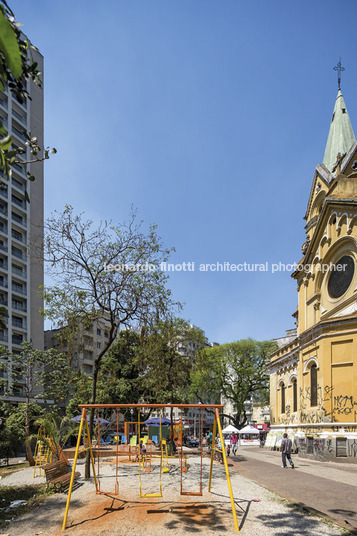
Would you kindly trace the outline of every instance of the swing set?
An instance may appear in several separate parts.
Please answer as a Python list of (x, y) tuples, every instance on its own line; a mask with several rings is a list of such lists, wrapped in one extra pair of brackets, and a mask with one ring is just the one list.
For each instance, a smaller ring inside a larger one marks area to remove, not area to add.
[[(202, 478), (203, 468), (203, 410), (214, 410), (214, 420), (208, 489), (211, 493), (213, 464), (215, 452), (220, 452), (223, 459), (236, 532), (239, 532), (239, 528), (224, 443), (219, 413), (223, 405), (201, 404), (141, 404), (92, 404), (78, 405), (82, 410), (82, 415), (78, 435), (67, 499), (64, 518), (62, 527), (62, 531), (66, 530), (66, 526), (77, 461), (79, 452), (89, 450), (94, 479), (96, 494), (113, 494), (113, 492), (103, 492), (100, 488), (100, 475), (99, 471), (100, 447), (99, 411), (103, 409), (111, 409), (116, 411), (116, 419), (117, 437), (119, 437), (119, 413), (121, 409), (129, 409), (134, 408), (138, 410), (138, 444), (136, 448), (139, 464), (139, 490), (140, 498), (153, 497), (162, 497), (162, 473), (169, 473), (169, 459), (166, 440), (162, 439), (160, 414), (160, 440), (159, 493), (142, 493), (142, 468), (146, 474), (151, 472), (151, 463), (154, 456), (152, 452), (153, 445), (150, 440), (146, 441), (144, 451), (144, 442), (140, 435), (140, 409), (153, 409), (162, 410), (166, 408), (177, 408), (181, 410), (181, 441), (178, 441), (178, 454), (181, 475), (180, 484), (180, 494), (186, 496), (202, 496), (203, 492)], [(199, 487), (198, 491), (184, 491), (184, 481), (183, 474), (188, 471), (187, 457), (184, 456), (182, 434), (183, 427), (182, 410), (192, 408), (201, 409), (200, 426), (200, 466)], [(97, 472), (96, 474), (92, 442), (89, 431), (87, 413), (91, 408), (97, 411)], [(114, 494), (119, 495), (119, 442), (117, 440), (115, 458), (115, 485)], [(218, 449), (215, 445), (215, 439), (218, 432), (222, 449)], [(81, 440), (83, 431), (85, 449), (81, 448)]]

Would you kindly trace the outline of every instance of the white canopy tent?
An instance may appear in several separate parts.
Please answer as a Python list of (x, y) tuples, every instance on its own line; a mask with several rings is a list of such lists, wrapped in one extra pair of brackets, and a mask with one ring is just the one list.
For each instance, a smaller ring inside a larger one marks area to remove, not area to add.
[(223, 429), (222, 432), (224, 434), (238, 433), (238, 429), (236, 428), (232, 425), (229, 425)]
[(244, 446), (242, 445), (258, 446), (260, 445), (259, 430), (252, 426), (252, 425), (248, 425), (238, 431), (239, 437), (239, 445)]

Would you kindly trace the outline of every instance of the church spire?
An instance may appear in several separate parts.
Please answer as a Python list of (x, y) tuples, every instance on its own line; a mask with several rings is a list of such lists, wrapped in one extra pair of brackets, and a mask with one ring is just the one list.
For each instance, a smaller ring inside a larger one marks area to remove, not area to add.
[(356, 140), (344, 100), (340, 87), (341, 79), (341, 73), (344, 69), (341, 64), (341, 58), (335, 69), (338, 74), (338, 91), (331, 123), (326, 147), (323, 162), (327, 169), (331, 172), (335, 166), (338, 154), (343, 155), (347, 153)]

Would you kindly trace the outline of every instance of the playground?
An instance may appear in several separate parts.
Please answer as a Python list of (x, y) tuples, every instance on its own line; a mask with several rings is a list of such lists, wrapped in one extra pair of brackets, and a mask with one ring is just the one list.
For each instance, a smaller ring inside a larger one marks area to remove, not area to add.
[[(218, 441), (203, 447), (203, 417), (201, 420), (199, 448), (188, 448), (183, 445), (182, 430), (182, 419), (175, 423), (175, 432), (163, 432), (162, 408), (169, 405), (134, 405), (140, 410), (153, 407), (159, 409), (157, 436), (148, 433), (148, 419), (142, 423), (139, 410), (133, 433), (129, 438), (129, 428), (124, 424), (124, 434), (119, 435), (119, 412), (125, 405), (95, 406), (96, 416), (96, 432), (90, 438), (87, 412), (91, 409), (90, 405), (82, 405), (76, 448), (72, 449), (73, 459), (70, 464), (63, 451), (58, 452), (56, 461), (51, 461), (45, 431), (38, 441), (36, 458), (39, 462), (35, 469), (30, 467), (10, 475), (0, 485), (28, 485), (45, 482), (57, 489), (57, 493), (50, 496), (30, 512), (16, 519), (10, 519), (4, 533), (8, 536), (32, 535), (57, 536), (64, 534), (73, 536), (142, 534), (160, 536), (169, 533), (175, 536), (182, 536), (190, 532), (206, 534), (235, 534), (240, 531), (251, 536), (276, 534), (274, 525), (269, 525), (269, 519), (293, 518), (296, 530), (307, 525), (304, 516), (279, 503), (273, 494), (241, 476), (239, 472), (231, 473), (225, 449), (219, 413), (220, 406), (199, 406), (201, 413), (208, 408), (214, 411), (213, 437)], [(115, 445), (103, 445), (100, 424), (102, 419), (99, 412), (105, 407), (117, 412)], [(335, 536), (336, 532), (319, 522), (318, 530), (307, 532), (311, 534)], [(86, 456), (91, 465), (92, 475), (90, 479), (84, 479)], [(168, 442), (176, 444), (173, 451), (167, 448)], [(193, 405), (181, 405), (180, 410)], [(119, 444), (119, 436), (124, 443)]]

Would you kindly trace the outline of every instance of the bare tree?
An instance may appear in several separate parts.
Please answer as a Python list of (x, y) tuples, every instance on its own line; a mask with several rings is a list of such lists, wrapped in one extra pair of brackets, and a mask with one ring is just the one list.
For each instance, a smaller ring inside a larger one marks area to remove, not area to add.
[[(98, 376), (102, 359), (114, 342), (121, 327), (147, 323), (153, 316), (157, 320), (173, 306), (170, 290), (166, 288), (167, 276), (160, 268), (161, 263), (166, 261), (170, 253), (170, 249), (164, 248), (154, 226), (144, 233), (141, 222), (137, 222), (135, 213), (131, 213), (129, 222), (116, 226), (108, 222), (102, 222), (96, 227), (92, 221), (84, 220), (83, 215), (76, 215), (69, 205), (62, 213), (54, 213), (46, 222), (45, 259), (49, 265), (49, 271), (56, 285), (44, 289), (45, 315), (60, 326), (65, 326), (67, 341), (78, 337), (78, 328), (101, 320), (108, 324), (108, 337), (94, 363), (91, 404), (96, 402)], [(94, 410), (90, 415), (90, 430), (93, 430)], [(89, 457), (86, 466), (86, 477), (90, 474)]]

